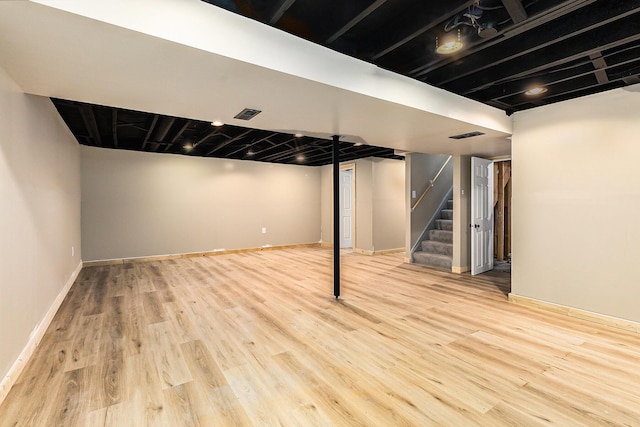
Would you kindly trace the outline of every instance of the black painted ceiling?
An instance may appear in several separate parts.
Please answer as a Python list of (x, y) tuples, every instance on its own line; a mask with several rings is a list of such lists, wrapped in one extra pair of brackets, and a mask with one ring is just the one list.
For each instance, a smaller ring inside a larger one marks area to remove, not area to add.
[[(504, 110), (510, 113), (640, 82), (640, 0), (359, 0), (337, 1), (300, 0), (202, 0), (216, 7), (221, 7), (386, 69)], [(53, 99), (61, 115), (81, 144), (113, 148), (295, 164), (322, 165), (331, 163), (331, 141), (227, 125), (216, 127), (207, 122)], [(341, 160), (371, 157), (400, 158), (390, 149), (341, 142)], [(434, 49), (449, 36), (458, 34), (465, 47), (450, 55), (437, 54)], [(526, 96), (526, 89), (542, 85), (548, 90), (539, 96)]]
[[(300, 0), (202, 0), (272, 26), (303, 38), (403, 75), (504, 110), (509, 113), (640, 82), (640, 0), (358, 0), (336, 1)], [(457, 38), (459, 32), (465, 47), (456, 53), (445, 55), (435, 53), (436, 39), (439, 44), (452, 35)], [(548, 92), (538, 96), (528, 96), (523, 93), (528, 89), (543, 84)]]
[[(83, 103), (58, 99), (52, 99), (61, 116), (80, 144), (108, 148), (208, 157), (224, 158), (312, 166), (326, 165), (332, 163), (332, 140), (323, 139), (255, 129), (225, 124), (217, 127), (208, 122)], [(362, 145), (340, 141), (340, 161), (348, 161), (369, 157), (403, 159), (403, 157), (395, 154), (393, 149)]]

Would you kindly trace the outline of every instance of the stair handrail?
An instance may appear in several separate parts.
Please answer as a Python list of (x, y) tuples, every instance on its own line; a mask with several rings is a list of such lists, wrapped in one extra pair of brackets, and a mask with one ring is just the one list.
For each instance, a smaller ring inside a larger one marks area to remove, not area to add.
[(411, 208), (411, 212), (413, 212), (418, 206), (430, 190), (432, 188), (433, 188), (435, 183), (453, 156), (449, 155), (449, 156), (442, 166), (433, 179), (430, 180), (429, 184), (420, 197), (416, 202)]

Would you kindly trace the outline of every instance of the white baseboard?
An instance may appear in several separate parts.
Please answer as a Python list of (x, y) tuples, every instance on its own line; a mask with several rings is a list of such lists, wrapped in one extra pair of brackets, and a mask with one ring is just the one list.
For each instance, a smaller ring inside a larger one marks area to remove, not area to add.
[(214, 256), (243, 253), (272, 250), (293, 249), (297, 248), (318, 247), (323, 243), (308, 243), (284, 245), (268, 246), (226, 250), (225, 249), (203, 252), (184, 253), (176, 254), (158, 255), (139, 257), (124, 258), (101, 260), (86, 261), (82, 264), (86, 267), (104, 266), (121, 264), (126, 263), (140, 263), (176, 259), (202, 257)]
[(508, 298), (510, 302), (526, 306), (533, 307), (579, 319), (590, 321), (595, 323), (636, 333), (640, 333), (640, 323), (610, 316), (585, 310), (557, 304), (509, 293)]
[(0, 383), (0, 405), (2, 403), (19, 376), (34, 353), (45, 333), (66, 296), (79, 274), (83, 266), (82, 260), (80, 262), (67, 281), (65, 285), (58, 295), (41, 321), (33, 330), (26, 345), (16, 360)]
[(371, 256), (384, 255), (393, 254), (398, 253), (405, 252), (405, 248), (399, 248), (383, 250), (375, 251), (366, 250), (357, 248), (353, 248), (353, 252), (358, 254)]

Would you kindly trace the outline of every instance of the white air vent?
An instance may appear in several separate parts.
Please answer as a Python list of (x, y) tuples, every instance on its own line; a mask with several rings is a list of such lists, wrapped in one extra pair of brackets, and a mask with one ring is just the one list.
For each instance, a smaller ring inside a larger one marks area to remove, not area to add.
[(237, 114), (234, 118), (242, 120), (249, 120), (253, 118), (260, 113), (261, 113), (261, 110), (245, 108), (241, 112)]
[(474, 131), (472, 132), (467, 133), (451, 136), (448, 138), (453, 139), (457, 139), (455, 140), (463, 139), (484, 135), (484, 133), (479, 131)]

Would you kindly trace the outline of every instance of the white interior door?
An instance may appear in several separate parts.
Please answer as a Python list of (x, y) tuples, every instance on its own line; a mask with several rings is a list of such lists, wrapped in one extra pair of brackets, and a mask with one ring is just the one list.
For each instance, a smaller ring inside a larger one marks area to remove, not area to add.
[(473, 157), (471, 163), (472, 173), (471, 216), (472, 220), (471, 229), (471, 274), (474, 275), (493, 269), (493, 172), (493, 162), (489, 160)]
[(340, 170), (340, 248), (353, 248), (353, 169), (348, 169), (346, 170)]

